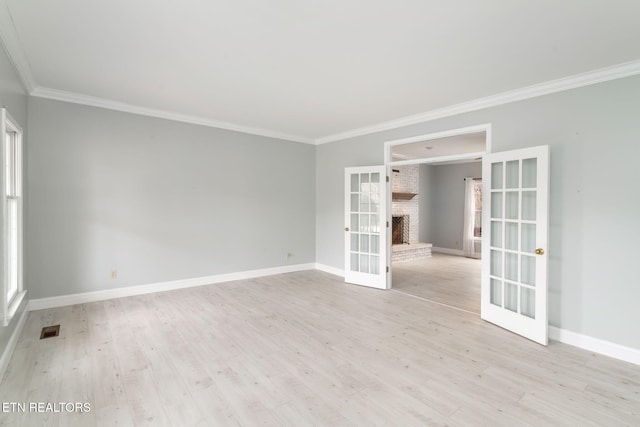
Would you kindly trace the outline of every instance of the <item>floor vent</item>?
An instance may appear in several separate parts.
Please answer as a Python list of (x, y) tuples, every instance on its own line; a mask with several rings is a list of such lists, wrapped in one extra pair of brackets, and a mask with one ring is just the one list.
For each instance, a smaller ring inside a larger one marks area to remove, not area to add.
[(52, 325), (54, 326), (49, 326), (43, 327), (41, 332), (40, 339), (50, 338), (52, 337), (56, 337), (59, 335), (60, 325)]

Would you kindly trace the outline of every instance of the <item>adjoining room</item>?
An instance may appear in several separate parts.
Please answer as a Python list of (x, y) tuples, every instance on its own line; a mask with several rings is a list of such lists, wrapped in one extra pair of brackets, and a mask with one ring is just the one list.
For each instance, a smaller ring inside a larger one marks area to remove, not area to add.
[[(392, 255), (393, 289), (432, 301), (480, 314), (481, 243), (482, 231), (482, 159), (476, 155), (487, 151), (487, 131), (482, 131), (441, 138), (431, 139), (392, 147), (392, 160), (405, 163), (392, 166), (392, 207), (393, 229)], [(405, 164), (413, 161), (418, 163)]]

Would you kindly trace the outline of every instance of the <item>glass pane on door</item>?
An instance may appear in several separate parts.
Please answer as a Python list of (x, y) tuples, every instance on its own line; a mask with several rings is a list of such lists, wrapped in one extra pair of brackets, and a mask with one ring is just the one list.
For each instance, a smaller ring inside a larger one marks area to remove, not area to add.
[(379, 236), (376, 234), (372, 234), (370, 237), (370, 249), (372, 254), (379, 254), (380, 252)]
[(519, 184), (519, 161), (515, 160), (506, 162), (506, 188), (518, 188)]
[(503, 192), (494, 192), (491, 201), (491, 217), (494, 218), (499, 219), (503, 217)]
[(548, 343), (548, 291), (547, 287), (548, 257), (546, 251), (548, 237), (549, 146), (540, 146), (509, 151), (486, 154), (483, 159), (483, 175), (485, 186), (486, 211), (491, 212), (483, 220), (483, 225), (489, 232), (483, 240), (483, 254), (481, 303), (481, 318), (544, 345)]
[(495, 279), (491, 279), (490, 286), (490, 303), (498, 306), (502, 306), (502, 282)]
[(503, 162), (493, 163), (491, 169), (491, 184), (492, 182), (491, 189), (503, 189)]
[(529, 318), (535, 318), (536, 272), (535, 250), (536, 246), (536, 201), (537, 159), (511, 160), (491, 163), (491, 215), (490, 258), (489, 265), (490, 287), (489, 303)]
[(518, 203), (519, 193), (515, 191), (510, 191), (506, 193), (505, 214), (506, 219), (514, 219), (514, 220), (518, 219), (519, 215)]
[(502, 248), (502, 231), (503, 223), (500, 221), (491, 221), (491, 238), (490, 243), (492, 247)]
[(521, 283), (532, 286), (536, 286), (536, 271), (535, 273), (536, 265), (536, 258), (533, 256), (522, 255), (521, 259), (522, 271)]
[(522, 219), (526, 220), (535, 221), (536, 219), (536, 191), (522, 191)]
[(358, 192), (359, 186), (359, 174), (352, 174), (351, 177), (351, 192)]
[(380, 173), (353, 173), (348, 181), (350, 193), (349, 198), (351, 202), (350, 210), (351, 226), (350, 249), (350, 271), (376, 275), (380, 273), (380, 236), (383, 231), (379, 224), (381, 220), (380, 209), (380, 203), (382, 186)]
[(359, 271), (359, 255), (356, 253), (351, 252), (351, 260), (350, 265), (351, 271)]
[(515, 222), (507, 222), (505, 225), (505, 231), (506, 235), (505, 242), (505, 248), (509, 250), (517, 250), (518, 246), (518, 224)]
[(535, 188), (537, 184), (536, 185), (537, 177), (537, 159), (533, 158), (534, 159), (527, 159), (523, 160), (522, 173), (523, 174), (522, 181), (522, 188)]
[(535, 291), (531, 289), (527, 288), (521, 288), (521, 313), (526, 316), (531, 318), (535, 318)]
[(505, 299), (504, 303), (505, 303), (504, 307), (509, 310), (513, 311), (517, 311), (517, 306), (518, 306), (517, 302), (518, 294), (517, 296), (518, 287), (515, 283), (506, 282), (505, 291)]
[(525, 252), (533, 254), (535, 252), (535, 248), (536, 228), (535, 224), (523, 223), (522, 225), (521, 232), (522, 252)]

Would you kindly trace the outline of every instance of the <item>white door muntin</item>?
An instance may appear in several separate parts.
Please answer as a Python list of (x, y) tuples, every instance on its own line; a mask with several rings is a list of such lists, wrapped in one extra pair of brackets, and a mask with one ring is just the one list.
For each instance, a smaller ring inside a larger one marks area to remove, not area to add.
[(367, 167), (345, 168), (345, 282), (382, 289), (388, 288), (387, 274), (387, 196), (388, 186), (385, 166), (371, 166)]
[(483, 209), (485, 213), (483, 220), (481, 318), (544, 345), (548, 343), (548, 292), (547, 288), (548, 252), (548, 200), (549, 178), (549, 146), (540, 146), (517, 150), (488, 154), (483, 157)]

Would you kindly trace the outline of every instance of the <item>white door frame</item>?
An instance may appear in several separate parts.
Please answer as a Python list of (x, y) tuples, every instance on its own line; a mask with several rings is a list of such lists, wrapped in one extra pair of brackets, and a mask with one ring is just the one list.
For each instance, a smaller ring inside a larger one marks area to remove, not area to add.
[[(423, 164), (454, 160), (473, 158), (492, 152), (492, 127), (491, 123), (486, 123), (467, 127), (454, 129), (433, 133), (420, 135), (411, 137), (388, 141), (384, 143), (384, 165), (395, 166), (415, 164)], [(474, 133), (486, 132), (486, 147), (485, 151), (476, 153), (467, 153), (459, 155), (432, 157), (427, 158), (397, 161), (392, 161), (392, 147), (396, 146), (437, 139)]]
[[(486, 216), (483, 209), (483, 238), (487, 238), (482, 247), (482, 263), (481, 318), (543, 345), (548, 344), (548, 269), (549, 145), (543, 145), (489, 154), (483, 160), (483, 202), (486, 202)], [(525, 186), (524, 160), (535, 160), (533, 170), (534, 184), (529, 180)], [(533, 209), (525, 216), (524, 193), (533, 194)], [(516, 225), (516, 239), (507, 239), (506, 224)], [(516, 178), (508, 182), (508, 163), (516, 163)], [(507, 194), (516, 195), (516, 211), (507, 208)], [(534, 230), (525, 243), (523, 228), (525, 224), (533, 224)], [(507, 304), (506, 287), (510, 286), (512, 296), (515, 288), (516, 301)], [(498, 181), (495, 186), (493, 165), (499, 165)], [(494, 302), (492, 289), (494, 280), (499, 293)], [(511, 255), (511, 274), (508, 273), (506, 255)], [(528, 258), (529, 272), (525, 275), (524, 258)], [(526, 288), (529, 304), (523, 302), (523, 292)], [(532, 298), (530, 292), (534, 292), (533, 314), (530, 303)], [(494, 194), (499, 195), (498, 202), (494, 207)], [(498, 232), (494, 243), (494, 223)], [(493, 265), (493, 255), (495, 254), (497, 262)], [(515, 255), (515, 273), (513, 268), (514, 262)]]
[[(473, 159), (480, 157), (492, 152), (492, 127), (491, 123), (483, 124), (449, 130), (388, 141), (384, 142), (384, 165), (387, 166), (387, 174), (392, 166), (396, 166), (420, 164), (426, 164), (450, 161)], [(486, 136), (486, 147), (485, 151), (454, 155), (397, 161), (392, 161), (392, 148), (396, 146), (461, 135), (470, 134), (479, 132), (485, 132)], [(387, 279), (387, 289), (392, 288), (392, 278), (393, 266), (391, 260), (392, 248), (391, 227), (387, 227), (387, 253), (389, 272)], [(387, 220), (391, 224), (392, 194), (391, 189), (387, 194)], [(484, 208), (482, 215), (484, 220), (485, 213)]]
[[(388, 261), (389, 256), (383, 252), (389, 247), (386, 243), (388, 224), (386, 220), (387, 209), (385, 205), (388, 199), (385, 194), (389, 191), (389, 183), (387, 179), (388, 167), (382, 165), (354, 167), (345, 167), (345, 270), (344, 274), (345, 282), (365, 286), (386, 290), (389, 283)], [(361, 210), (361, 200), (362, 194), (366, 194), (366, 210)], [(360, 259), (354, 270), (351, 264), (353, 255)], [(379, 202), (378, 209), (372, 209), (374, 196), (377, 196)], [(362, 242), (360, 239), (363, 235), (366, 239), (367, 250), (363, 250)], [(362, 256), (367, 260), (367, 267), (362, 271)], [(376, 234), (378, 236), (377, 249), (372, 239)], [(355, 249), (353, 249), (353, 236), (358, 236)], [(357, 180), (355, 184), (357, 188), (354, 192), (353, 181), (354, 176)], [(354, 216), (359, 219), (358, 225), (354, 225)], [(377, 217), (377, 223), (369, 223), (375, 217)], [(373, 257), (377, 257), (378, 261), (372, 264)], [(357, 201), (354, 208), (353, 198), (355, 196)], [(377, 181), (373, 181), (374, 175), (377, 175)], [(361, 181), (364, 175), (367, 181)], [(367, 220), (363, 223), (363, 216)]]

